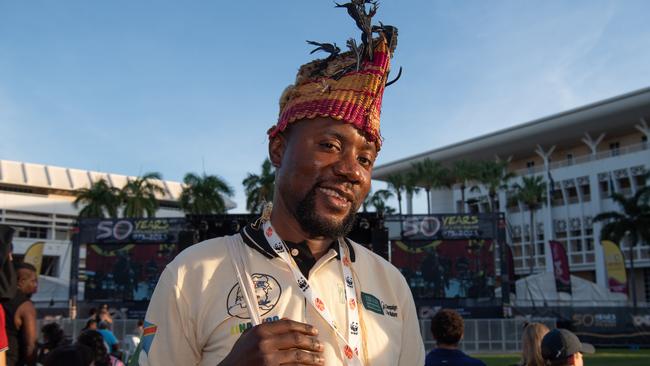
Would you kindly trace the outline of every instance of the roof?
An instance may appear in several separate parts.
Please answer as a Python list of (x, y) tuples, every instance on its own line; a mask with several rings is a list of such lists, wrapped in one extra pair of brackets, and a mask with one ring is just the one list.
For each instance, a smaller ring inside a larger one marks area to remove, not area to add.
[(542, 118), (484, 135), (428, 151), (375, 167), (373, 171), (373, 179), (383, 180), (390, 174), (400, 173), (411, 169), (412, 164), (427, 158), (445, 163), (463, 159), (470, 160), (483, 160), (497, 155), (503, 158), (511, 156), (516, 159), (520, 157), (530, 156), (537, 144), (547, 147), (555, 144), (559, 150), (564, 146), (573, 146), (588, 132), (594, 138), (605, 132), (608, 138), (631, 133), (643, 116), (650, 124), (650, 87), (639, 90)]
[[(6, 160), (0, 160), (0, 183), (20, 187), (41, 188), (56, 191), (73, 191), (82, 188), (89, 188), (93, 183), (103, 178), (113, 187), (120, 188), (130, 179), (136, 179), (136, 177), (104, 172), (85, 170)], [(172, 201), (178, 201), (184, 185), (179, 182), (164, 180), (156, 181), (164, 191), (164, 195), (157, 195), (159, 200)], [(226, 205), (229, 209), (236, 207), (236, 203), (224, 196)]]

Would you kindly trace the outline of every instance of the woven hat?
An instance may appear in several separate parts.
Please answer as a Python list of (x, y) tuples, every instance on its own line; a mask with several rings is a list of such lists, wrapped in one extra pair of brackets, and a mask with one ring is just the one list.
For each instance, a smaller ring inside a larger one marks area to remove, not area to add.
[(379, 151), (382, 141), (380, 130), (380, 114), (384, 89), (388, 85), (387, 80), (390, 69), (390, 61), (397, 43), (397, 28), (379, 23), (378, 27), (371, 24), (371, 19), (376, 12), (378, 5), (376, 1), (360, 0), (353, 0), (349, 3), (336, 6), (348, 9), (348, 13), (355, 21), (362, 33), (362, 42), (359, 46), (353, 38), (346, 42), (349, 51), (341, 53), (336, 44), (308, 41), (311, 45), (319, 46), (311, 52), (322, 51), (330, 53), (329, 57), (313, 61), (300, 67), (294, 84), (286, 88), (279, 101), (280, 107), (278, 122), (268, 132), (270, 139), (285, 130), (290, 124), (298, 121), (320, 117), (327, 117), (347, 123), (362, 131), (368, 140), (375, 143)]

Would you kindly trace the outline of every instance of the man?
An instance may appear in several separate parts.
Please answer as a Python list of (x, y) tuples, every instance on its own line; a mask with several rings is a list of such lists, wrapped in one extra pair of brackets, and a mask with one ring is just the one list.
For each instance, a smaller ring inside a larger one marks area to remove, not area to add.
[(8, 347), (9, 346), (6, 328), (6, 317), (3, 304), (15, 296), (16, 288), (16, 276), (14, 267), (12, 261), (12, 244), (14, 229), (9, 226), (0, 224), (0, 366), (5, 366)]
[(11, 366), (16, 365), (34, 365), (36, 360), (37, 342), (36, 309), (30, 299), (38, 288), (38, 277), (34, 266), (27, 263), (21, 263), (16, 265), (17, 278), (17, 289), (15, 297), (5, 304), (6, 322), (6, 326), (9, 343), (9, 349), (7, 353), (7, 365)]
[(585, 343), (581, 343), (577, 336), (565, 329), (553, 329), (542, 338), (541, 347), (542, 358), (545, 360), (547, 365), (556, 366), (569, 366), (567, 365), (584, 366), (582, 354), (587, 353), (592, 354), (596, 351), (592, 345)]
[(431, 329), (433, 337), (436, 341), (436, 348), (427, 355), (425, 366), (437, 366), (441, 365), (448, 366), (487, 366), (482, 361), (468, 356), (459, 349), (459, 344), (463, 337), (464, 331), (464, 322), (462, 317), (456, 311), (449, 309), (442, 309), (435, 314), (431, 321)]
[(115, 335), (109, 328), (109, 324), (104, 321), (100, 321), (97, 326), (97, 330), (102, 336), (108, 348), (109, 353), (114, 354), (119, 353), (119, 342)]
[[(237, 235), (209, 240), (186, 249), (163, 271), (153, 295), (145, 318), (140, 365), (339, 365), (407, 366), (424, 364), (424, 350), (411, 291), (398, 270), (380, 257), (345, 237), (354, 223), (355, 214), (370, 189), (372, 168), (381, 144), (379, 129), (379, 111), (397, 31), (394, 27), (383, 26), (375, 31), (379, 38), (372, 39), (372, 34), (364, 33), (364, 44), (352, 47), (355, 51), (339, 54), (335, 45), (319, 44), (319, 49), (328, 50), (330, 57), (301, 66), (295, 85), (286, 89), (280, 100), (280, 116), (277, 124), (269, 130), (269, 157), (276, 170), (273, 206), (254, 224), (245, 227)], [(369, 29), (369, 17), (362, 2), (347, 3), (348, 12), (362, 18), (363, 29)]]

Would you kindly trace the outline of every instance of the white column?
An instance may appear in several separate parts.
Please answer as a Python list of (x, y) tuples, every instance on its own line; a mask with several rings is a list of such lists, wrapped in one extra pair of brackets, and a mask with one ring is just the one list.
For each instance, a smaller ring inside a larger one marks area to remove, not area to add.
[(546, 182), (547, 200), (543, 215), (544, 219), (544, 242), (545, 264), (545, 268), (546, 272), (554, 272), (552, 255), (549, 241), (554, 239), (552, 209), (550, 193), (551, 192), (550, 185), (550, 180), (548, 176), (549, 168), (549, 159), (555, 148), (554, 144), (548, 151), (544, 151), (540, 145), (537, 145), (536, 153), (543, 159), (544, 163), (546, 177), (544, 177)]
[[(599, 286), (607, 288), (608, 287), (605, 263), (605, 259), (600, 233), (602, 226), (601, 222), (594, 222), (592, 226), (593, 234), (595, 257), (595, 262), (596, 282)], [(602, 199), (599, 185), (598, 174), (595, 172), (589, 175), (591, 199), (589, 212), (598, 213), (602, 212)]]
[(408, 192), (406, 196), (407, 210), (407, 214), (412, 215), (413, 213), (413, 194), (410, 192)]

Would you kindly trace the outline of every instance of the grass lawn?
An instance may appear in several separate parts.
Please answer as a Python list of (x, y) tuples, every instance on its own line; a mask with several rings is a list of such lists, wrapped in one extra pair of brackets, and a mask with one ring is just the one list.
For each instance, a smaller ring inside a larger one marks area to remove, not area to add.
[[(596, 354), (584, 356), (584, 362), (585, 366), (615, 366), (619, 365), (630, 366), (650, 366), (650, 349), (635, 350), (621, 349), (597, 349)], [(489, 366), (506, 366), (515, 365), (519, 360), (519, 356), (515, 354), (472, 354), (472, 356), (483, 360)]]

